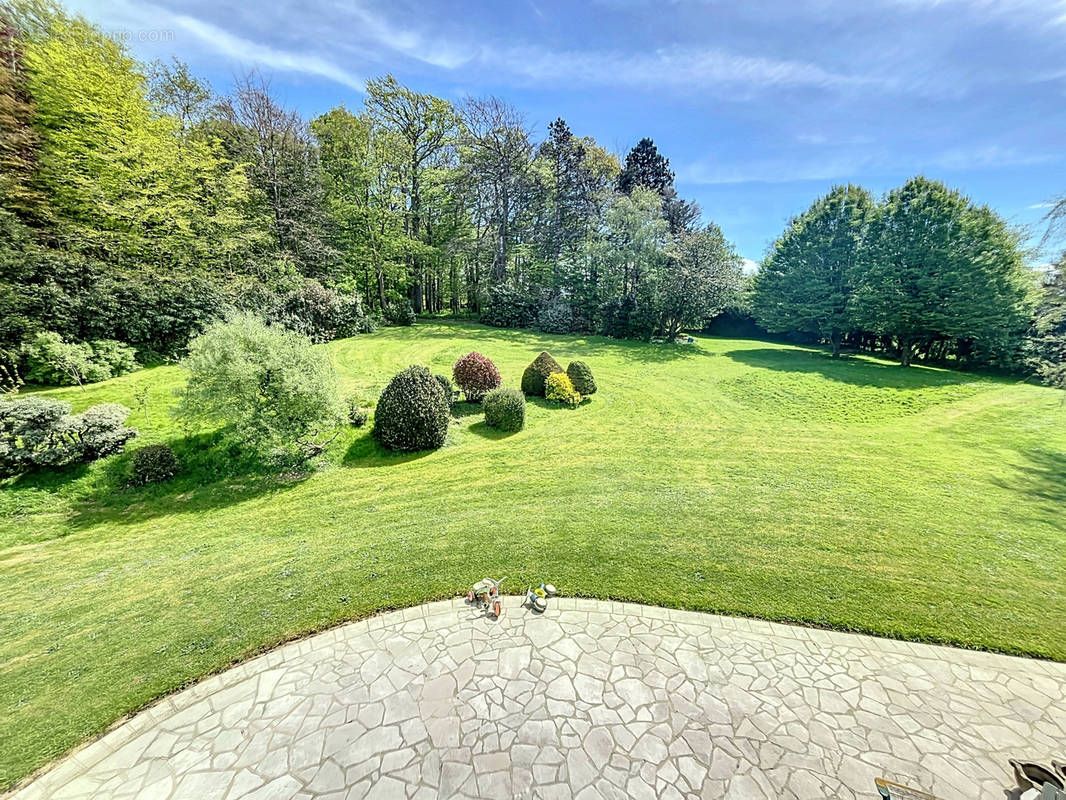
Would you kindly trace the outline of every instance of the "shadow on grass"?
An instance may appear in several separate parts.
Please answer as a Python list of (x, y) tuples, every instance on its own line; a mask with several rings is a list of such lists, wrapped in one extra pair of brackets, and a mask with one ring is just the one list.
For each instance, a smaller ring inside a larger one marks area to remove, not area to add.
[(469, 426), (468, 431), (474, 434), (490, 440), (498, 440), (507, 439), (519, 431), (505, 431), (496, 429), (489, 426), (482, 420)]
[(286, 466), (272, 462), (262, 454), (227, 436), (223, 430), (171, 439), (165, 443), (173, 449), (181, 464), (179, 473), (169, 480), (144, 486), (131, 486), (129, 480), (130, 466), (135, 448), (108, 460), (88, 490), (88, 496), (76, 506), (70, 521), (73, 528), (89, 527), (102, 522), (132, 524), (160, 516), (201, 512), (240, 503), (263, 495), (280, 493), (300, 483), (314, 472), (313, 465)]
[(1042, 502), (1047, 521), (1061, 530), (1066, 530), (1066, 517), (1063, 513), (1063, 509), (1066, 505), (1066, 454), (1036, 448), (1020, 451), (1026, 462), (1016, 466), (1016, 477), (1012, 480), (995, 479), (993, 482), (999, 487), (1025, 495), (1034, 500)]
[(451, 409), (451, 417), (458, 419), (462, 419), (469, 416), (474, 416), (482, 414), (484, 410), (482, 404), (463, 401), (459, 401), (452, 404)]
[(749, 366), (784, 372), (818, 374), (829, 380), (863, 386), (913, 389), (963, 384), (975, 380), (978, 376), (946, 369), (917, 365), (906, 367), (887, 361), (846, 356), (834, 359), (828, 351), (813, 350), (790, 347), (786, 349), (767, 348), (729, 350), (724, 355), (732, 360)]
[(387, 467), (405, 463), (419, 459), (429, 455), (435, 451), (429, 450), (410, 453), (401, 453), (389, 450), (382, 446), (374, 436), (367, 430), (352, 442), (342, 459), (342, 465), (346, 467), (365, 468)]

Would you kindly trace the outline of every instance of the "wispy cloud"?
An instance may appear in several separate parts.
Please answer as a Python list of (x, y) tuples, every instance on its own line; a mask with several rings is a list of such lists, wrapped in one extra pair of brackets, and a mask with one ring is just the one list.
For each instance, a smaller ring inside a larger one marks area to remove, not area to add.
[(354, 89), (361, 91), (364, 85), (363, 79), (347, 70), (311, 53), (287, 51), (241, 38), (214, 25), (186, 15), (173, 15), (174, 24), (196, 37), (209, 48), (242, 62), (247, 62), (270, 69), (301, 73), (323, 77)]
[(1056, 203), (1050, 202), (1043, 202), (1030, 205), (1027, 208), (1030, 210), (1037, 210), (1048, 209), (1054, 207)]
[(814, 87), (823, 88), (866, 85), (873, 80), (864, 77), (834, 73), (811, 63), (737, 54), (721, 49), (663, 48), (651, 53), (632, 53), (597, 51), (557, 51), (532, 47), (518, 47), (503, 51), (485, 50), (479, 58), (486, 67), (500, 68), (539, 84), (558, 84), (590, 86), (619, 86), (652, 89), (668, 87), (683, 88), (699, 93), (714, 94), (724, 88)]

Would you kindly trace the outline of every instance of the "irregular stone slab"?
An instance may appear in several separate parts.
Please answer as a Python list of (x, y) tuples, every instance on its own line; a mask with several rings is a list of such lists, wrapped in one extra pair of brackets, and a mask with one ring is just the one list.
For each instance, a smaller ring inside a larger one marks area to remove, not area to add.
[(429, 797), (866, 798), (874, 796), (873, 777), (881, 776), (929, 790), (945, 800), (1000, 796), (1011, 783), (1006, 758), (1021, 753), (1035, 761), (1061, 757), (1066, 734), (1066, 665), (741, 619), (599, 601), (557, 598), (543, 616), (521, 609), (519, 598), (505, 598), (506, 612), (498, 622), (478, 615), (460, 600), (392, 612), (292, 643), (161, 701), (70, 757), (13, 795), (19, 800), (102, 798), (196, 798)]

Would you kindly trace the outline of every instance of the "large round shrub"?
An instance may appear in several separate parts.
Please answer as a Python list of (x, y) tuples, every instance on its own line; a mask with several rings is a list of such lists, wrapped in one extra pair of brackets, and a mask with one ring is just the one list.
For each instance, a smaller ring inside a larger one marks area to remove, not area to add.
[(502, 381), (499, 371), (490, 359), (475, 351), (460, 357), (453, 366), (453, 377), (456, 383), (463, 392), (468, 402), (481, 402), (486, 393), (500, 386)]
[(143, 485), (167, 480), (175, 475), (180, 469), (180, 461), (172, 449), (166, 444), (146, 445), (133, 454), (131, 466), (131, 482), (137, 485)]
[(566, 372), (577, 392), (584, 396), (592, 395), (598, 390), (591, 370), (585, 362), (579, 361), (572, 361), (568, 366)]
[(556, 299), (541, 307), (538, 317), (538, 327), (545, 333), (563, 334), (573, 332), (576, 328), (576, 320), (571, 306), (562, 300)]
[(525, 415), (525, 395), (520, 391), (510, 388), (498, 388), (488, 393), (485, 397), (483, 403), (486, 424), (490, 427), (503, 431), (518, 431), (524, 427)]
[(555, 359), (547, 352), (542, 352), (525, 370), (522, 377), (521, 388), (526, 395), (537, 396), (544, 396), (545, 390), (545, 381), (548, 376), (554, 373), (563, 373), (563, 369)]
[(409, 452), (439, 448), (445, 442), (450, 416), (450, 401), (440, 383), (427, 368), (420, 366), (410, 366), (393, 377), (382, 393), (375, 411), (374, 435), (386, 448), (402, 452)]

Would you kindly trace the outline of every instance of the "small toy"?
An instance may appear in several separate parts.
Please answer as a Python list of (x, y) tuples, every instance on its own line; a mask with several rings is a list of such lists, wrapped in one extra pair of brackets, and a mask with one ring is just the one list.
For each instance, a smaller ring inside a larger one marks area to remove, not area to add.
[(555, 587), (550, 584), (546, 584), (542, 582), (538, 588), (527, 587), (526, 602), (534, 611), (543, 612), (547, 609), (547, 598), (555, 595), (556, 591)]
[(468, 591), (467, 602), (486, 609), (486, 613), (491, 613), (498, 618), (502, 613), (502, 602), (499, 591), (500, 586), (507, 578), (502, 578), (497, 581), (487, 577), (477, 583)]

